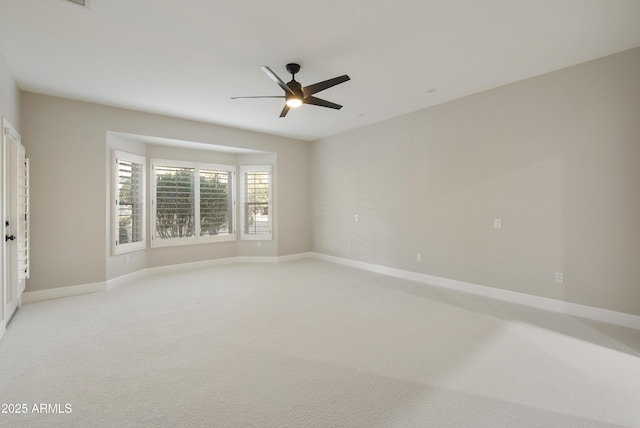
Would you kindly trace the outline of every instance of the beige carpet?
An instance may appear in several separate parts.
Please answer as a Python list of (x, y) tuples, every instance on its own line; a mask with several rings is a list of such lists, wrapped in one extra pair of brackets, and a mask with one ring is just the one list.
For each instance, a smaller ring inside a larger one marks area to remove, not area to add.
[(0, 344), (0, 403), (26, 405), (26, 414), (0, 414), (0, 426), (7, 427), (422, 427), (640, 427), (640, 331), (607, 325), (440, 289), (310, 259), (280, 264), (239, 264), (145, 278), (102, 293), (31, 304), (19, 310)]

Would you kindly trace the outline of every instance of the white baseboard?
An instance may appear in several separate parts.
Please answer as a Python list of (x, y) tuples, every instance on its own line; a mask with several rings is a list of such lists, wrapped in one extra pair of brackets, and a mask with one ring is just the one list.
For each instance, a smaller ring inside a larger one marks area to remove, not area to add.
[(128, 282), (131, 280), (146, 276), (184, 271), (187, 270), (192, 270), (237, 263), (237, 257), (227, 257), (229, 258), (224, 258), (192, 262), (170, 265), (152, 267), (127, 275), (109, 280), (107, 282), (108, 287), (111, 287), (114, 282)]
[(97, 282), (95, 283), (84, 284), (34, 291), (24, 292), (22, 296), (22, 304), (27, 304), (47, 300), (73, 296), (92, 293), (106, 290), (106, 282)]
[(27, 304), (47, 300), (104, 291), (147, 276), (168, 273), (239, 263), (280, 263), (312, 257), (312, 253), (301, 253), (283, 256), (257, 256), (253, 257), (249, 256), (244, 256), (216, 259), (171, 265), (148, 268), (108, 280), (104, 282), (76, 285), (35, 291), (24, 292), (22, 296), (22, 304)]
[(303, 259), (312, 257), (312, 253), (300, 253), (284, 256), (242, 256), (216, 259), (194, 262), (163, 266), (148, 268), (142, 271), (120, 277), (107, 281), (108, 288), (122, 282), (128, 282), (133, 279), (143, 276), (197, 269), (212, 267), (216, 266), (243, 263), (279, 263)]
[(110, 280), (106, 281), (106, 290), (111, 289), (130, 282), (139, 279), (143, 278), (149, 275), (148, 268), (143, 270), (134, 272), (117, 277)]
[(314, 253), (308, 252), (304, 253), (298, 253), (284, 256), (280, 256), (276, 259), (278, 259), (278, 263), (282, 262), (286, 262), (312, 258)]
[[(564, 314), (608, 323), (640, 330), (640, 316), (594, 307), (516, 292), (404, 270), (348, 259), (318, 253), (308, 252), (282, 256), (260, 257), (253, 257), (241, 256), (149, 268), (112, 279), (105, 282), (77, 285), (23, 293), (22, 298), (23, 304), (102, 291), (151, 275), (175, 272), (239, 263), (278, 263), (298, 260), (308, 258), (313, 258), (346, 266), (435, 286), (469, 293), (500, 300)], [(2, 333), (2, 328), (0, 324), (0, 337)]]
[(504, 301), (569, 315), (636, 329), (640, 329), (640, 316), (594, 307), (521, 293), (455, 280), (382, 266), (318, 253), (311, 253), (311, 257), (321, 260), (377, 273), (427, 284), (434, 286), (456, 290)]

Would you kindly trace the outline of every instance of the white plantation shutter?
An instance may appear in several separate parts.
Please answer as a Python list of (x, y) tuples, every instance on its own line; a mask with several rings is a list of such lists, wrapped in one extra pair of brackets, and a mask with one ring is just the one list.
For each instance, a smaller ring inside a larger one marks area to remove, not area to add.
[(114, 234), (113, 240), (114, 244), (113, 253), (117, 254), (146, 248), (145, 235), (145, 167), (146, 159), (142, 157), (114, 150), (114, 191), (115, 195), (114, 202), (113, 226)]
[(271, 192), (272, 182), (271, 165), (264, 166), (241, 166), (241, 173), (242, 221), (242, 239), (268, 240), (272, 239), (272, 207)]
[(18, 251), (17, 259), (18, 265), (18, 280), (23, 280), (29, 278), (30, 240), (30, 234), (29, 225), (30, 221), (29, 202), (29, 160), (25, 158), (19, 159), (18, 166), (18, 204), (17, 208), (18, 210), (17, 237), (16, 235)]
[(229, 235), (233, 233), (233, 194), (234, 188), (233, 183), (234, 175), (232, 171), (216, 170), (211, 170), (204, 168), (199, 169), (200, 183), (200, 231), (199, 236)]
[(119, 185), (118, 204), (119, 244), (124, 244), (130, 242), (139, 242), (142, 238), (142, 205), (140, 202), (142, 170), (142, 165), (125, 160), (120, 160), (118, 164), (118, 177)]
[(195, 168), (190, 168), (160, 165), (154, 165), (155, 183), (155, 217), (156, 225), (153, 239), (163, 239), (186, 238), (194, 236), (195, 232), (195, 208), (194, 204), (195, 192), (194, 180)]
[(152, 159), (154, 200), (152, 202), (153, 210), (152, 215), (153, 247), (233, 240), (235, 236), (234, 222), (235, 214), (235, 200), (233, 183), (235, 176), (235, 166), (230, 166), (166, 160)]

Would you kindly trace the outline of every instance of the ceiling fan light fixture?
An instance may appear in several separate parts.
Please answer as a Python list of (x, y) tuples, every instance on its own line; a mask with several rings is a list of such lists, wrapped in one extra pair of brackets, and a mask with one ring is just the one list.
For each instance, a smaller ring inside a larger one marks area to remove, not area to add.
[(286, 102), (287, 106), (291, 108), (296, 108), (302, 105), (303, 103), (302, 99), (294, 97), (291, 97), (286, 100)]

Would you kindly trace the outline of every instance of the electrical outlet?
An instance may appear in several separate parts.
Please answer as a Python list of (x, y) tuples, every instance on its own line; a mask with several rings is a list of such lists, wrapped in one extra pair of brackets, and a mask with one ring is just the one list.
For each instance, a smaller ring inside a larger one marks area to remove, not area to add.
[(416, 256), (416, 260), (417, 262), (421, 262), (422, 258), (422, 257), (421, 253), (418, 252)]
[(355, 222), (359, 222), (359, 215), (356, 214), (354, 217), (354, 220)]
[(125, 262), (128, 263), (130, 262), (130, 256), (131, 255), (127, 254), (125, 256)]
[(559, 272), (556, 272), (555, 275), (555, 282), (558, 283), (562, 283), (564, 282), (564, 278), (563, 273)]
[(501, 219), (494, 219), (493, 221), (494, 229), (501, 229)]

